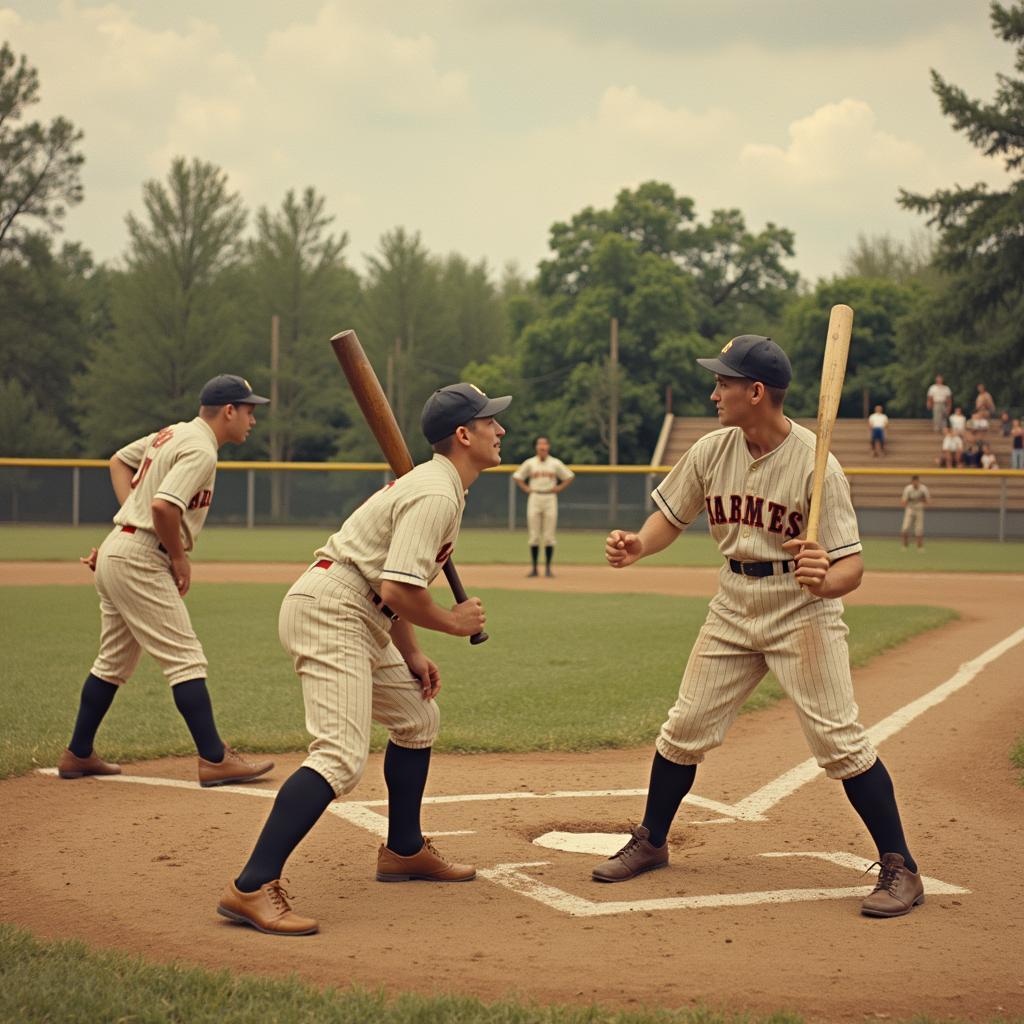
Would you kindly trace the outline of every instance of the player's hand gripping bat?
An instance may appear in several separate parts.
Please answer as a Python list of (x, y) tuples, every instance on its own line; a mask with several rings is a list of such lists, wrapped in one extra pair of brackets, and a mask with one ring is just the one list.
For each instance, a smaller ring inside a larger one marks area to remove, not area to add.
[[(393, 413), (373, 368), (366, 356), (354, 330), (344, 330), (329, 340), (367, 423), (378, 442), (386, 460), (398, 478), (415, 467), (412, 458)], [(443, 570), (457, 603), (464, 603), (469, 597), (450, 558), (444, 562)], [(471, 644), (479, 644), (488, 640), (488, 634), (482, 631), (470, 637)]]
[(837, 304), (831, 310), (822, 369), (817, 424), (817, 435), (814, 471), (806, 537), (808, 541), (817, 542), (821, 508), (821, 500), (832, 436), (844, 381), (852, 330), (854, 312), (848, 305)]

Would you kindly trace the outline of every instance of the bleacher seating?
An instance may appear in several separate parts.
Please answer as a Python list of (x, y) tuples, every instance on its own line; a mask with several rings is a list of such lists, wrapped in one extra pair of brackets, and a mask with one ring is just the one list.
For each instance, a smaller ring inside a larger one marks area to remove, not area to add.
[[(891, 419), (887, 432), (886, 456), (881, 458), (872, 457), (866, 419), (838, 419), (833, 433), (832, 450), (845, 469), (907, 469), (906, 477), (886, 475), (872, 476), (852, 475), (850, 480), (854, 503), (860, 507), (885, 508), (899, 506), (901, 491), (914, 471), (935, 470), (941, 435), (934, 433), (930, 419)], [(993, 508), (998, 506), (1004, 480), (979, 469), (970, 471), (970, 476), (950, 475), (926, 476), (923, 480), (931, 493), (931, 506), (938, 508)], [(716, 417), (675, 417), (661, 462), (672, 466), (699, 437), (720, 426)], [(1009, 469), (1011, 465), (1011, 441), (991, 428), (984, 439), (996, 455), (1001, 469)], [(1007, 509), (1024, 510), (1024, 479), (1007, 479)], [(797, 419), (808, 430), (816, 431), (816, 420)]]

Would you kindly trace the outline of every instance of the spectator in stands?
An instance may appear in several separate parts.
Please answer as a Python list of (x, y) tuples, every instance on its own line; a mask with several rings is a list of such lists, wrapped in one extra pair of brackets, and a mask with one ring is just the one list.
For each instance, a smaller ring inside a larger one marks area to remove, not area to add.
[(873, 457), (885, 456), (886, 430), (889, 420), (881, 404), (874, 406), (874, 412), (868, 417), (870, 428), (870, 440)]
[(954, 411), (949, 417), (949, 426), (955, 434), (962, 437), (965, 433), (967, 420), (964, 414), (961, 406), (957, 406)]
[(924, 518), (925, 505), (930, 501), (930, 495), (927, 487), (920, 483), (920, 476), (914, 475), (911, 479), (911, 483), (904, 488), (901, 497), (901, 504), (905, 510), (901, 530), (901, 540), (903, 548), (907, 548), (910, 530), (913, 526), (916, 541), (916, 545), (919, 550), (923, 548)]
[(986, 435), (989, 427), (989, 420), (981, 410), (975, 410), (974, 414), (968, 419), (966, 423), (968, 440), (976, 440), (978, 435)]
[(980, 468), (982, 451), (980, 443), (972, 440), (965, 446), (961, 456), (960, 463), (963, 468)]
[(982, 452), (980, 458), (980, 463), (982, 469), (999, 469), (997, 457), (991, 450), (990, 445), (986, 443), (981, 446)]
[(983, 419), (990, 420), (994, 417), (996, 409), (994, 399), (986, 389), (984, 383), (979, 383), (977, 386), (978, 393), (975, 402), (975, 414), (981, 413)]
[(1012, 421), (1008, 411), (1007, 410), (1003, 410), (1000, 415), (998, 423), (1002, 437), (1011, 437)]
[(1012, 444), (1011, 455), (1011, 468), (1016, 469), (1024, 469), (1024, 426), (1022, 426), (1022, 422), (1019, 418), (1013, 420), (1011, 431)]
[(951, 409), (952, 393), (950, 388), (944, 384), (943, 375), (936, 375), (934, 384), (929, 387), (926, 400), (928, 409), (932, 412), (934, 432), (940, 432), (945, 425), (947, 417)]
[(939, 465), (946, 468), (957, 468), (960, 464), (962, 451), (964, 446), (963, 437), (959, 434), (954, 432), (951, 427), (944, 427), (939, 461)]

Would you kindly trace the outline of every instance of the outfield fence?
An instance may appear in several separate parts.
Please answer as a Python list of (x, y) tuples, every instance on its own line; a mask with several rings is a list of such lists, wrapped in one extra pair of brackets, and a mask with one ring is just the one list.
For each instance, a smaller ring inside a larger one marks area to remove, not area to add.
[[(274, 526), (334, 526), (393, 476), (384, 463), (282, 463), (221, 461), (216, 493), (209, 520), (210, 525)], [(900, 523), (899, 494), (914, 472), (924, 479), (935, 499), (927, 514), (929, 536), (1024, 539), (1024, 470), (875, 469), (847, 468), (862, 533), (870, 536), (897, 534)], [(79, 524), (108, 522), (117, 510), (106, 460), (0, 458), (0, 523)], [(568, 529), (597, 529), (638, 523), (653, 507), (649, 493), (671, 466), (596, 466), (572, 466), (578, 478), (559, 498), (559, 526)], [(525, 497), (514, 484), (511, 464), (486, 471), (469, 492), (464, 519), (465, 526), (516, 529), (525, 526)]]

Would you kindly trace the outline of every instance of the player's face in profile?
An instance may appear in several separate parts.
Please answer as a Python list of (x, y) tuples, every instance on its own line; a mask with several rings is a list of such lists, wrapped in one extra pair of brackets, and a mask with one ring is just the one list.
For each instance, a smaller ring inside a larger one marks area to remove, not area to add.
[(230, 427), (230, 440), (235, 443), (244, 443), (256, 422), (253, 404), (240, 404), (227, 407)]
[(500, 441), (506, 431), (495, 418), (474, 419), (467, 428), (471, 441), (471, 450), (477, 462), (484, 467), (499, 465), (501, 461), (500, 448)]
[(715, 374), (716, 386), (710, 397), (716, 405), (720, 424), (724, 426), (742, 425), (750, 408), (748, 400), (749, 382), (742, 378), (725, 377)]

